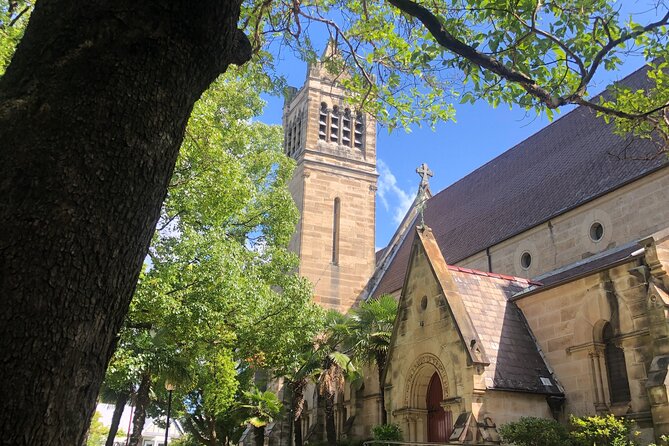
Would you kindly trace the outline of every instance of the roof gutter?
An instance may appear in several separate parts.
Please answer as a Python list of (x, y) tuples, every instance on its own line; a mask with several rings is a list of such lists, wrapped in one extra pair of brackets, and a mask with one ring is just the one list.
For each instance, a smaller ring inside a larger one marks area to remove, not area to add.
[(521, 291), (510, 298), (509, 301), (514, 302), (528, 296), (532, 295), (561, 286), (568, 283), (599, 273), (608, 269), (629, 263), (636, 260), (642, 256), (644, 252), (643, 248), (635, 251), (626, 257), (620, 260), (604, 265), (593, 270), (570, 277), (545, 286), (539, 286), (522, 291)]

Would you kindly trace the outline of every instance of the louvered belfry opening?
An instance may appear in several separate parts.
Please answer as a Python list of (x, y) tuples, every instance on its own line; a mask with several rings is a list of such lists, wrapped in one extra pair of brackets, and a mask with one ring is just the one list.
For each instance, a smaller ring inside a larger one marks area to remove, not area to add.
[(323, 102), (320, 109), (319, 114), (319, 131), (318, 135), (320, 140), (326, 140), (327, 134), (327, 104)]

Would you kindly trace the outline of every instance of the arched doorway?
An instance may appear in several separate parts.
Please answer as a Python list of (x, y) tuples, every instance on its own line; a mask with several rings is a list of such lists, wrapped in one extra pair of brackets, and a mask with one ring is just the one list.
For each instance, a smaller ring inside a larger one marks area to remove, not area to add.
[(427, 391), (426, 402), (426, 406), (428, 415), (427, 432), (427, 442), (446, 443), (450, 435), (452, 427), (452, 416), (450, 411), (445, 411), (441, 404), (443, 397), (442, 384), (438, 373), (434, 372), (430, 380)]

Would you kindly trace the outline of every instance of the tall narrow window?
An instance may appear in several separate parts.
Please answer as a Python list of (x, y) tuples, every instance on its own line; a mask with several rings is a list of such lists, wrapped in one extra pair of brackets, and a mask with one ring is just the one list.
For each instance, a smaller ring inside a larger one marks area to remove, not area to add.
[(612, 327), (610, 323), (606, 323), (603, 330), (603, 341), (605, 345), (605, 358), (608, 380), (611, 403), (629, 402), (631, 397), (624, 354), (623, 350), (614, 343), (614, 335)]
[(284, 150), (287, 155), (290, 156), (289, 147), (289, 129), (287, 125), (284, 125)]
[(293, 149), (292, 145), (293, 139), (293, 131), (292, 127), (290, 123), (288, 123), (287, 126), (287, 131), (285, 144), (286, 148), (286, 152), (288, 156), (292, 156), (293, 154)]
[(333, 229), (332, 252), (332, 263), (338, 266), (339, 260), (339, 247), (340, 225), (340, 198), (336, 197), (334, 201), (333, 222)]
[(302, 143), (302, 113), (301, 111), (298, 115), (297, 119), (296, 132), (296, 145), (295, 150), (298, 151), (300, 150)]
[(334, 106), (332, 112), (330, 116), (330, 142), (338, 142), (339, 138), (339, 110), (337, 106)]
[(327, 104), (323, 102), (320, 109), (319, 116), (319, 139), (326, 140), (327, 124)]
[(298, 126), (296, 122), (294, 122), (293, 125), (292, 137), (291, 148), (291, 156), (295, 154), (297, 148), (298, 140)]

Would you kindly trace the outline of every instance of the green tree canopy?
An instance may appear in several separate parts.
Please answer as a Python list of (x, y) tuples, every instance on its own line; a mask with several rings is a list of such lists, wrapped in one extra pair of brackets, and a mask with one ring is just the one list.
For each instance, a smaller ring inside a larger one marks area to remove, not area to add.
[[(357, 307), (353, 308), (349, 317), (350, 332), (349, 337), (351, 345), (350, 349), (354, 358), (365, 365), (374, 365), (377, 371), (379, 385), (383, 388), (382, 377), (386, 364), (392, 336), (393, 326), (397, 312), (398, 304), (393, 296), (385, 294), (377, 298), (362, 301)], [(382, 424), (387, 423), (387, 415), (385, 411), (385, 394), (381, 391)]]
[[(552, 115), (554, 109), (571, 104), (584, 105), (615, 121), (619, 129), (648, 137), (651, 131), (669, 141), (667, 106), (669, 101), (667, 58), (669, 10), (664, 2), (658, 0), (651, 5), (625, 5), (621, 2), (602, 0), (579, 1), (503, 0), (358, 0), (354, 1), (314, 0), (305, 2), (247, 1), (242, 22), (258, 49), (268, 38), (280, 38), (311, 62), (317, 58), (312, 46), (314, 29), (325, 29), (336, 48), (326, 60), (332, 73), (348, 72), (338, 80), (353, 92), (358, 102), (392, 127), (424, 121), (432, 122), (454, 118), (454, 103), (484, 100), (492, 105), (515, 104)], [(650, 63), (649, 87), (643, 90), (628, 86), (615, 86), (608, 97), (592, 97), (602, 89), (600, 75), (601, 71), (617, 71), (628, 58), (640, 55)]]
[(174, 410), (190, 420), (187, 424), (196, 436), (216, 439), (217, 420), (240, 408), (235, 399), (249, 387), (247, 369), (282, 366), (291, 359), (297, 346), (308, 342), (320, 327), (321, 311), (311, 301), (311, 289), (307, 282), (296, 275), (297, 257), (286, 249), (297, 219), (296, 209), (287, 188), (294, 163), (281, 153), (282, 130), (252, 120), (264, 107), (258, 93), (272, 87), (265, 76), (255, 71), (228, 74), (216, 81), (195, 106), (154, 238), (108, 376), (109, 384), (124, 380), (155, 383), (152, 402), (164, 402), (162, 384), (166, 379), (177, 385)]

